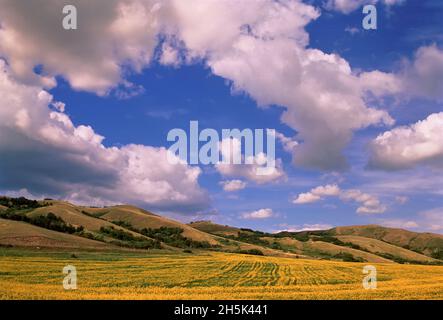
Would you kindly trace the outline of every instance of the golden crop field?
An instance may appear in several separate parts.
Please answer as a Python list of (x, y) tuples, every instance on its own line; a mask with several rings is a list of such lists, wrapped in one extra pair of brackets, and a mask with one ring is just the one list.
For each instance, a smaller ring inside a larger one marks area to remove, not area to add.
[[(220, 253), (178, 254), (155, 253), (151, 254), (115, 253), (76, 253), (77, 257), (73, 258), (67, 253), (24, 252), (0, 249), (0, 299), (443, 299), (443, 267), (390, 264), (375, 264), (378, 274), (378, 288), (373, 290), (364, 290), (362, 284), (364, 263), (350, 263), (327, 261), (280, 258)], [(78, 290), (65, 290), (62, 285), (64, 275), (61, 270), (67, 265), (73, 265), (77, 268)]]

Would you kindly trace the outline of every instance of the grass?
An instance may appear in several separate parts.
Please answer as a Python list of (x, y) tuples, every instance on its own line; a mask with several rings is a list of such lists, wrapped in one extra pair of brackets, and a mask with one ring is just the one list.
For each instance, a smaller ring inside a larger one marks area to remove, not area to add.
[[(70, 251), (34, 251), (0, 248), (0, 299), (443, 299), (443, 267), (389, 264), (374, 264), (378, 271), (378, 288), (374, 290), (363, 290), (362, 285), (363, 274), (362, 269), (366, 263), (354, 263), (269, 257), (211, 252), (199, 252), (191, 254), (177, 253), (116, 253), (74, 252), (77, 258), (73, 258)], [(62, 286), (63, 277), (62, 268), (69, 264), (73, 265), (77, 268), (78, 280), (78, 289), (74, 291), (65, 291)]]
[(367, 251), (373, 253), (383, 256), (390, 256), (388, 255), (396, 256), (406, 261), (411, 261), (424, 263), (428, 262), (432, 262), (436, 260), (429, 257), (419, 253), (396, 246), (390, 244), (379, 240), (368, 238), (356, 236), (338, 236), (337, 238), (342, 241), (347, 243), (351, 243), (358, 246), (362, 249)]
[(90, 249), (101, 250), (110, 249), (115, 250), (115, 247), (111, 245), (68, 234), (42, 228), (23, 222), (1, 219), (0, 220), (0, 240), (2, 245), (17, 246), (19, 247), (32, 245), (32, 247), (45, 247), (68, 248), (72, 248), (81, 247), (85, 249)]
[(117, 206), (100, 209), (92, 210), (89, 208), (85, 210), (107, 221), (125, 221), (135, 228), (140, 230), (146, 228), (157, 229), (163, 227), (184, 229), (182, 236), (199, 242), (207, 242), (213, 245), (219, 244), (214, 236), (193, 228), (187, 225), (161, 216), (155, 215), (151, 213), (132, 206), (126, 206)]

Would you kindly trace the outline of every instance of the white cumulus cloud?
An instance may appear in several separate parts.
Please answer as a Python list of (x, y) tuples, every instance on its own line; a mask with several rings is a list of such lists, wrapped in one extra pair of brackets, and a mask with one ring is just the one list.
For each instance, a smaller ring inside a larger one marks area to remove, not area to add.
[(209, 202), (206, 192), (197, 184), (201, 170), (197, 167), (191, 167), (181, 163), (174, 165), (169, 164), (166, 149), (133, 144), (120, 147), (107, 147), (103, 145), (104, 137), (96, 133), (92, 127), (83, 125), (75, 126), (67, 114), (60, 112), (61, 104), (53, 100), (52, 96), (40, 87), (21, 84), (14, 80), (4, 62), (0, 60), (0, 133), (0, 184), (4, 192), (25, 189), (31, 194), (55, 197), (82, 203), (106, 204), (127, 202), (161, 210), (182, 212), (207, 209)]
[(256, 155), (245, 157), (242, 153), (242, 144), (240, 140), (236, 138), (226, 138), (220, 142), (220, 151), (222, 159), (226, 159), (226, 161), (222, 161), (215, 165), (216, 170), (223, 176), (228, 177), (237, 177), (244, 178), (255, 183), (260, 184), (275, 182), (285, 178), (286, 176), (282, 167), (282, 163), (281, 159), (275, 159), (275, 166), (270, 166), (266, 173), (267, 174), (260, 174), (260, 169), (264, 169), (268, 164), (268, 155), (262, 152)]
[(426, 164), (439, 167), (443, 167), (443, 113), (432, 114), (426, 119), (409, 126), (398, 127), (382, 134), (372, 141), (371, 146), (371, 153), (370, 166), (388, 170), (407, 169), (422, 164)]
[(245, 219), (267, 219), (272, 217), (275, 216), (275, 215), (272, 209), (266, 208), (265, 209), (261, 209), (254, 211), (241, 214), (243, 215), (241, 216)]
[[(234, 91), (248, 93), (260, 106), (277, 105), (285, 107), (282, 121), (298, 133), (297, 139), (300, 143), (294, 158), (296, 164), (308, 167), (331, 170), (345, 169), (348, 165), (343, 153), (355, 131), (373, 125), (394, 123), (387, 112), (368, 106), (364, 100), (365, 88), (346, 60), (336, 54), (328, 54), (316, 49), (309, 49), (309, 36), (304, 27), (320, 16), (320, 10), (299, 0), (259, 0), (242, 2), (194, 0), (171, 0), (160, 2), (149, 0), (99, 0), (92, 2), (74, 0), (69, 3), (77, 6), (79, 14), (79, 29), (72, 32), (62, 29), (60, 15), (64, 1), (50, 0), (40, 3), (5, 0), (0, 3), (0, 52), (7, 60), (15, 77), (22, 82), (50, 86), (55, 85), (55, 76), (63, 76), (74, 89), (106, 94), (114, 88), (119, 97), (127, 98), (144, 91), (139, 86), (128, 83), (125, 78), (129, 71), (139, 72), (148, 67), (153, 58), (158, 56), (161, 63), (178, 67), (180, 63), (204, 61), (213, 73), (230, 81)], [(43, 70), (37, 75), (34, 71), (37, 65)], [(160, 55), (153, 54), (157, 47)], [(159, 39), (167, 39), (163, 44)]]
[(300, 194), (294, 198), (292, 202), (295, 204), (304, 204), (317, 202), (327, 197), (337, 197), (344, 202), (348, 202), (350, 201), (355, 202), (359, 205), (356, 212), (362, 214), (374, 214), (386, 212), (386, 206), (382, 204), (378, 198), (369, 194), (360, 191), (356, 189), (351, 189), (343, 190), (337, 185), (326, 185), (324, 186), (320, 186), (312, 189), (308, 192)]
[(245, 188), (246, 188), (247, 184), (246, 182), (239, 180), (235, 180), (221, 181), (220, 184), (222, 186), (224, 191), (231, 192), (242, 190)]

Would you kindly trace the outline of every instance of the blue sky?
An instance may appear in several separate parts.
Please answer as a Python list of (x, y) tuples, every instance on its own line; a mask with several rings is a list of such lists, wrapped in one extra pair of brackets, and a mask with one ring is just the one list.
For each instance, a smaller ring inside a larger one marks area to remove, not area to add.
[[(367, 108), (388, 112), (396, 124), (386, 125), (373, 123), (352, 130), (352, 136), (343, 151), (348, 163), (348, 169), (314, 168), (293, 163), (292, 156), (297, 159), (299, 151), (296, 147), (293, 155), (284, 150), (283, 145), (277, 141), (277, 158), (281, 158), (286, 178), (262, 184), (242, 176), (225, 176), (213, 166), (199, 166), (201, 170), (197, 182), (181, 186), (184, 190), (198, 186), (199, 205), (178, 202), (168, 207), (167, 199), (136, 201), (130, 196), (107, 198), (104, 204), (127, 202), (145, 207), (184, 221), (207, 219), (220, 223), (269, 231), (326, 228), (334, 226), (376, 223), (422, 231), (442, 232), (443, 199), (442, 174), (443, 152), (421, 157), (393, 169), (384, 163), (392, 165), (392, 154), (378, 159), (376, 167), (370, 167), (371, 143), (377, 136), (404, 125), (411, 126), (443, 111), (442, 96), (427, 88), (413, 94), (405, 88), (374, 97), (363, 97)], [(134, 66), (122, 70), (120, 79), (144, 89), (128, 99), (119, 97), (117, 86), (111, 86), (106, 93), (75, 81), (75, 71), (58, 66), (50, 59), (32, 57), (32, 62), (42, 66), (37, 74), (52, 76), (56, 84), (46, 88), (55, 101), (62, 101), (66, 106), (64, 112), (76, 126), (89, 125), (97, 135), (104, 136), (103, 146), (121, 148), (133, 144), (158, 148), (171, 146), (166, 140), (167, 133), (174, 128), (188, 130), (190, 121), (198, 120), (201, 128), (212, 128), (220, 131), (225, 128), (273, 128), (287, 137), (302, 144), (296, 121), (281, 119), (288, 106), (272, 103), (264, 107), (259, 106), (255, 84), (244, 82), (239, 75), (229, 76), (230, 69), (218, 72), (213, 61), (220, 58), (221, 51), (209, 57), (196, 54), (187, 62), (163, 63), (157, 58), (161, 51), (161, 41), (150, 60), (139, 70)], [(443, 74), (421, 74), (424, 78), (415, 78), (414, 61), (418, 61), (417, 50), (423, 49), (443, 54), (443, 4), (439, 1), (406, 1), (389, 7), (378, 1), (378, 30), (363, 30), (361, 24), (362, 19), (361, 6), (350, 12), (324, 7), (325, 1), (305, 1), (314, 6), (320, 15), (301, 28), (309, 35), (309, 41), (302, 50), (318, 49), (326, 55), (336, 55), (348, 62), (354, 77), (376, 70), (395, 77), (397, 81), (408, 84), (416, 82), (443, 84)], [(83, 188), (70, 181), (59, 181), (63, 187), (60, 193), (21, 178), (5, 176), (10, 178), (0, 178), (0, 189), (9, 194), (23, 193), (35, 196), (49, 195), (83, 203), (87, 203), (87, 197), (76, 198), (76, 188)], [(14, 53), (19, 57), (18, 51), (0, 45), (0, 53), (14, 72)], [(231, 192), (222, 189), (221, 181), (240, 180), (247, 184), (245, 188)], [(191, 55), (192, 38), (182, 35), (185, 48), (181, 55)], [(315, 127), (301, 132), (307, 139), (315, 134)], [(31, 83), (15, 72), (16, 83)], [(302, 194), (309, 194), (310, 201), (295, 201)], [(51, 44), (42, 47), (49, 52), (60, 44)], [(429, 61), (425, 54), (422, 63), (439, 63), (443, 60)], [(322, 186), (331, 188), (329, 193), (314, 189)], [(4, 28), (6, 32), (15, 24), (6, 22)], [(0, 170), (7, 171), (10, 167), (0, 164)], [(245, 84), (240, 90), (232, 90), (238, 84)], [(377, 89), (386, 88), (380, 79)], [(96, 195), (92, 199), (99, 202), (102, 196)], [(437, 65), (432, 70), (441, 70), (442, 66)], [(372, 212), (359, 211), (360, 206)], [(50, 179), (65, 179), (61, 175)], [(14, 178), (21, 183), (10, 183)], [(260, 79), (260, 70), (254, 70)], [(298, 100), (294, 99), (296, 113)]]

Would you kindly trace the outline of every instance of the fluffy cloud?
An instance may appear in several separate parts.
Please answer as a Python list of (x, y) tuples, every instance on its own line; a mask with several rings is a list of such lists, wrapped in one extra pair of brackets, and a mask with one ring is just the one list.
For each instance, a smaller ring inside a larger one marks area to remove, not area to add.
[(443, 167), (443, 113), (431, 114), (427, 119), (418, 122), (410, 126), (399, 127), (378, 136), (371, 144), (371, 157), (369, 165), (372, 167), (391, 170), (411, 168), (420, 164), (426, 164), (439, 167)]
[(313, 189), (309, 192), (307, 193), (303, 193), (297, 196), (297, 197), (293, 202), (293, 203), (298, 204), (304, 204), (316, 202), (322, 199), (322, 197), (327, 196), (337, 196), (340, 194), (340, 190), (338, 186), (336, 185), (327, 185), (325, 186), (320, 186)]
[[(440, 138), (443, 132), (443, 113), (436, 113), (430, 115), (424, 120), (408, 126), (397, 127), (378, 136), (371, 144), (371, 155), (369, 167), (392, 170), (411, 168), (419, 164), (427, 164), (439, 167), (443, 166), (443, 145)], [(435, 101), (443, 101), (443, 52), (435, 44), (419, 48), (416, 52), (412, 61), (405, 60), (401, 69), (395, 73), (386, 73), (378, 71), (373, 71), (361, 74), (359, 78), (362, 86), (376, 97), (393, 96), (398, 99), (422, 98)]]
[(292, 138), (287, 137), (283, 134), (279, 132), (276, 132), (275, 135), (278, 140), (282, 145), (284, 150), (289, 153), (294, 154), (296, 149), (299, 144), (299, 142)]
[(377, 71), (373, 71), (360, 74), (359, 79), (362, 86), (376, 96), (395, 95), (402, 99), (408, 98), (409, 99), (416, 97), (439, 101), (443, 101), (443, 50), (441, 50), (435, 45), (420, 47), (415, 53), (413, 61), (404, 60), (402, 66), (398, 72), (392, 73), (388, 73)]
[(398, 76), (404, 83), (404, 87), (403, 92), (410, 96), (415, 96), (422, 97), (439, 101), (443, 101), (443, 50), (440, 50), (436, 45), (432, 45), (419, 48), (416, 53), (413, 62), (407, 62), (402, 73)]
[(318, 201), (321, 200), (321, 197), (312, 193), (308, 192), (306, 193), (302, 193), (297, 196), (293, 201), (294, 204), (304, 204), (313, 203)]
[[(223, 159), (227, 159), (215, 165), (216, 170), (222, 175), (226, 177), (241, 177), (259, 184), (263, 184), (277, 181), (285, 178), (286, 176), (284, 171), (283, 171), (281, 159), (275, 159), (275, 166), (267, 168), (268, 162), (268, 155), (262, 152), (256, 155), (245, 157), (242, 153), (242, 144), (240, 140), (236, 138), (226, 138), (220, 142), (220, 147), (219, 149)], [(260, 174), (259, 171), (266, 168), (266, 174)]]
[(275, 215), (272, 209), (267, 208), (265, 209), (261, 209), (254, 211), (242, 214), (242, 217), (245, 219), (265, 219), (273, 217)]
[(327, 8), (342, 12), (343, 13), (349, 13), (365, 5), (369, 4), (373, 4), (382, 3), (389, 6), (402, 3), (403, 2), (407, 0), (327, 0), (329, 1), (325, 4)]
[(317, 187), (306, 193), (302, 193), (293, 199), (293, 204), (304, 204), (317, 202), (327, 197), (337, 197), (345, 202), (352, 201), (358, 203), (357, 213), (364, 214), (371, 214), (382, 213), (386, 211), (386, 207), (374, 196), (364, 193), (359, 190), (354, 189), (344, 190), (340, 189), (337, 185), (326, 185)]
[(346, 201), (352, 201), (356, 202), (360, 205), (357, 209), (357, 213), (364, 214), (373, 214), (384, 213), (387, 209), (385, 205), (381, 204), (381, 202), (376, 197), (366, 193), (364, 193), (359, 190), (343, 190), (339, 196), (341, 200)]
[(205, 209), (208, 205), (207, 194), (198, 186), (198, 178), (201, 172), (199, 168), (190, 167), (185, 164), (172, 165), (166, 160), (168, 151), (164, 148), (157, 148), (139, 145), (127, 145), (120, 148), (103, 146), (104, 138), (96, 133), (90, 126), (75, 126), (67, 115), (59, 111), (61, 104), (54, 101), (51, 95), (39, 87), (20, 84), (12, 79), (4, 62), (0, 60), (0, 117), (2, 121), (0, 125), (0, 181), (3, 191), (26, 189), (29, 193), (39, 196), (43, 195), (71, 200), (80, 203), (106, 204), (127, 202), (141, 205), (160, 210), (188, 211)]
[(247, 184), (246, 182), (239, 180), (227, 180), (229, 181), (224, 181), (220, 182), (220, 184), (223, 188), (223, 190), (229, 192), (233, 192), (237, 191), (242, 190), (245, 188), (246, 188)]
[[(37, 85), (51, 86), (55, 84), (54, 76), (60, 75), (68, 81), (74, 89), (92, 91), (103, 95), (123, 81), (124, 68), (129, 68), (135, 71), (139, 71), (150, 62), (157, 42), (157, 35), (159, 31), (158, 14), (159, 5), (152, 1), (133, 1), (99, 0), (91, 2), (76, 0), (69, 1), (57, 0), (22, 2), (11, 0), (2, 0), (0, 4), (0, 52), (8, 61), (15, 77), (25, 83)], [(66, 31), (62, 27), (62, 8), (67, 4), (75, 5), (78, 12), (78, 29)], [(43, 73), (39, 75), (34, 72), (34, 66), (42, 65)]]
[[(213, 73), (230, 81), (234, 91), (247, 93), (261, 106), (277, 105), (285, 108), (282, 121), (296, 131), (297, 148), (282, 141), (287, 150), (292, 149), (295, 165), (326, 170), (341, 170), (347, 168), (347, 161), (343, 154), (355, 131), (374, 125), (393, 125), (394, 121), (387, 112), (367, 106), (368, 93), (378, 96), (389, 95), (415, 96), (443, 100), (443, 53), (436, 45), (420, 48), (412, 62), (407, 62), (399, 73), (387, 73), (376, 71), (356, 74), (346, 60), (336, 54), (328, 54), (316, 49), (309, 49), (309, 36), (305, 29), (308, 24), (319, 17), (320, 12), (312, 6), (297, 0), (260, 0), (236, 3), (230, 1), (170, 0), (159, 2), (152, 0), (98, 0), (91, 3), (75, 0), (69, 2), (77, 6), (79, 15), (79, 30), (66, 32), (61, 25), (61, 10), (66, 1), (58, 0), (27, 2), (4, 0), (0, 3), (0, 56), (6, 58), (15, 78), (24, 83), (50, 87), (56, 84), (55, 76), (62, 76), (76, 89), (105, 94), (114, 89), (118, 97), (127, 98), (143, 92), (143, 88), (126, 80), (129, 71), (141, 72), (155, 57), (163, 64), (178, 67), (182, 63), (204, 61)], [(369, 1), (330, 0), (328, 5), (346, 13)], [(401, 2), (397, 0), (382, 0), (387, 6)], [(226, 168), (225, 173), (235, 175), (230, 168)], [(251, 177), (243, 170), (243, 177)], [(42, 71), (35, 74), (36, 67)]]
[[(306, 25), (319, 17), (320, 13), (314, 7), (299, 0), (285, 0), (281, 1), (261, 0), (243, 2), (194, 0), (187, 1), (171, 0), (159, 3), (149, 0), (99, 0), (92, 3), (76, 0), (69, 3), (78, 6), (79, 18), (79, 30), (72, 32), (61, 29), (60, 14), (64, 1), (58, 0), (30, 3), (5, 0), (0, 3), (0, 54), (6, 57), (16, 77), (28, 83), (55, 85), (54, 76), (61, 75), (76, 89), (106, 94), (112, 87), (131, 91), (130, 95), (118, 94), (125, 97), (135, 94), (141, 89), (127, 83), (125, 79), (126, 70), (140, 71), (149, 64), (154, 56), (155, 47), (160, 49), (159, 60), (164, 64), (177, 66), (182, 62), (205, 61), (214, 74), (231, 81), (233, 90), (245, 92), (255, 99), (259, 105), (280, 105), (286, 108), (281, 120), (298, 133), (297, 139), (300, 143), (295, 159), (296, 164), (309, 167), (329, 170), (344, 169), (348, 164), (342, 153), (356, 130), (383, 123), (392, 124), (392, 120), (386, 112), (368, 107), (364, 99), (366, 90), (346, 60), (335, 54), (327, 54), (317, 49), (308, 49), (309, 36), (305, 29)], [(43, 73), (34, 74), (34, 67), (41, 65)], [(157, 39), (167, 39), (163, 44)]]
[[(307, 167), (331, 170), (339, 170), (347, 168), (347, 162), (343, 155), (343, 151), (351, 139), (353, 131), (377, 124), (393, 124), (393, 120), (386, 112), (368, 107), (364, 100), (365, 91), (358, 78), (353, 74), (350, 65), (336, 54), (326, 54), (318, 50), (305, 48), (307, 35), (303, 30), (297, 30), (292, 37), (282, 36), (278, 33), (261, 38), (257, 36), (240, 35), (230, 49), (220, 53), (214, 53), (207, 61), (214, 73), (232, 81), (233, 90), (246, 92), (261, 105), (279, 105), (287, 108), (282, 117), (282, 121), (298, 132), (297, 139), (302, 142), (297, 149), (295, 163)], [(316, 16), (314, 10), (309, 17), (313, 20)], [(293, 19), (303, 19), (294, 15)]]

